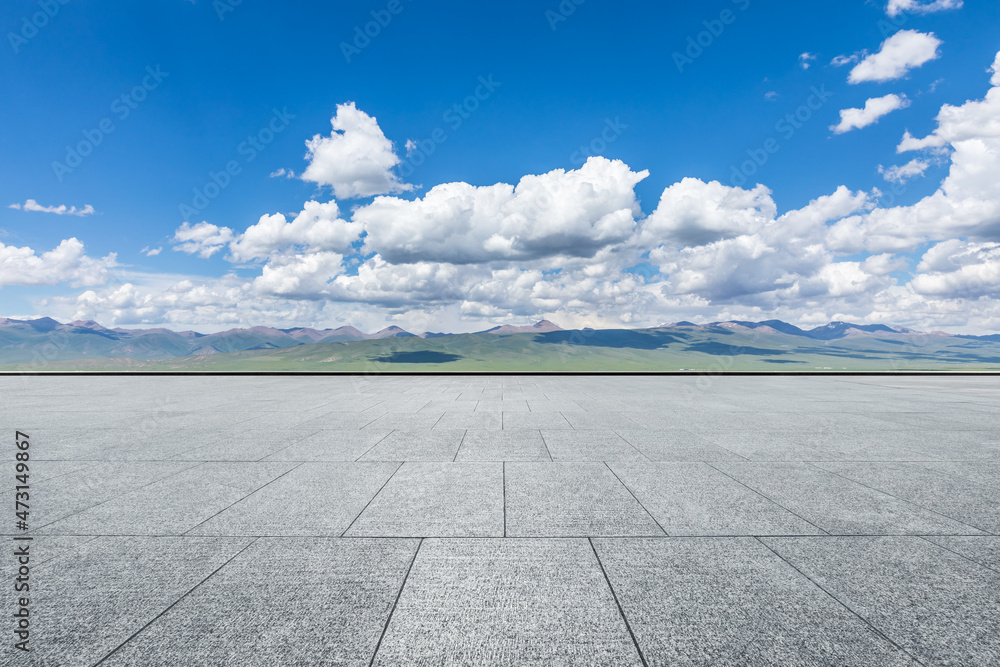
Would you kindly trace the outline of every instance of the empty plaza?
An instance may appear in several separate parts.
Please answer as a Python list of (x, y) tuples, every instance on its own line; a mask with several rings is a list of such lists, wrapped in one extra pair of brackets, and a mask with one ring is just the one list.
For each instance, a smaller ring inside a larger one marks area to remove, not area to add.
[[(118, 376), (0, 376), (3, 429), (30, 443), (30, 512), (27, 530), (15, 526), (15, 446), (9, 444), (1, 490), (10, 509), (0, 530), (8, 544), (30, 544), (30, 652), (17, 651), (8, 627), (0, 665), (991, 665), (1000, 663), (1000, 387), (996, 376), (480, 376)], [(3, 558), (7, 609), (14, 610), (17, 560)]]

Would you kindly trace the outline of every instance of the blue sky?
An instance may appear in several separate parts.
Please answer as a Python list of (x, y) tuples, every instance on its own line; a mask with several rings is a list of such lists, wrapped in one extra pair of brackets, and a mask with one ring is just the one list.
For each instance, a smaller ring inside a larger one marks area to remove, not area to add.
[(10, 1), (0, 10), (3, 104), (0, 108), (0, 314), (211, 330), (237, 325), (386, 327), (462, 331), (547, 317), (567, 326), (643, 326), (679, 320), (780, 318), (806, 325), (840, 319), (975, 332), (1000, 331), (1000, 212), (997, 77), (990, 71), (1000, 50), (997, 3), (918, 0), (787, 3), (735, 0), (695, 3), (566, 1), (490, 3), (395, 1), (286, 4), (245, 0), (163, 0), (115, 7), (85, 0)]

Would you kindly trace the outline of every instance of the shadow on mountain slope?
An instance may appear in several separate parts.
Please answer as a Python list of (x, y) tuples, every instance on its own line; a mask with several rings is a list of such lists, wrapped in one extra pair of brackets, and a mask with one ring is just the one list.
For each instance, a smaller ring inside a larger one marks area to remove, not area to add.
[(695, 352), (699, 352), (712, 355), (723, 356), (750, 355), (759, 356), (776, 356), (788, 354), (788, 351), (732, 345), (709, 341), (688, 345), (684, 351)]
[(420, 364), (443, 363), (453, 362), (463, 358), (461, 355), (426, 350), (423, 351), (397, 352), (379, 357), (375, 357), (370, 360), (383, 363), (401, 363)]
[(626, 348), (648, 350), (655, 350), (674, 342), (681, 342), (686, 335), (674, 333), (670, 334), (657, 331), (640, 332), (629, 330), (596, 330), (587, 329), (580, 331), (557, 331), (542, 333), (535, 336), (534, 341), (540, 343), (558, 344), (565, 343), (572, 345), (615, 348)]

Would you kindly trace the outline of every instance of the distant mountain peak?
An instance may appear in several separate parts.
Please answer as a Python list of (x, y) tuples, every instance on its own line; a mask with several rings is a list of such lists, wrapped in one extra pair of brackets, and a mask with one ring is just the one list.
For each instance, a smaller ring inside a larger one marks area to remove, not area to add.
[(493, 327), (484, 331), (476, 332), (477, 333), (505, 334), (526, 333), (545, 333), (564, 330), (560, 326), (548, 320), (544, 319), (533, 324), (520, 326), (507, 324)]
[[(254, 326), (207, 334), (163, 328), (107, 328), (93, 320), (77, 320), (63, 324), (52, 318), (18, 319), (0, 317), (0, 359), (12, 363), (30, 363), (38, 347), (55, 342), (58, 359), (114, 359), (121, 363), (254, 351), (261, 354), (295, 347), (417, 337), (396, 325), (391, 325), (375, 333), (365, 333), (350, 325), (324, 329), (305, 327), (278, 328), (266, 326)], [(639, 330), (584, 330), (590, 340), (643, 342), (686, 339), (694, 346), (723, 344), (712, 341), (729, 339), (729, 345), (766, 349), (776, 345), (783, 349), (807, 348), (816, 349), (815, 341), (865, 344), (865, 337), (871, 337), (873, 345), (902, 345), (909, 336), (954, 338), (961, 347), (985, 346), (1000, 342), (1000, 334), (974, 335), (953, 335), (943, 332), (924, 332), (881, 324), (863, 324), (835, 321), (806, 330), (780, 320), (750, 321), (731, 320), (700, 325), (687, 321), (661, 325), (652, 329), (679, 329), (675, 332)], [(534, 341), (575, 343), (569, 335), (545, 335), (565, 331), (547, 318), (531, 324), (505, 324), (466, 336), (484, 334), (525, 334), (525, 346)], [(424, 332), (418, 336), (425, 340), (458, 334)], [(746, 341), (755, 336), (761, 337), (761, 344)], [(500, 345), (519, 343), (515, 341), (495, 341)]]

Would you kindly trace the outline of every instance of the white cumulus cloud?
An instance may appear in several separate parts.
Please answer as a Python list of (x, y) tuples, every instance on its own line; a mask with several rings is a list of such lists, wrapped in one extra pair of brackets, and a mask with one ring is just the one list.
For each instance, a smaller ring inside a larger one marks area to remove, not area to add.
[(11, 246), (0, 243), (0, 287), (18, 285), (55, 285), (68, 282), (73, 286), (88, 286), (104, 284), (108, 279), (110, 269), (118, 266), (115, 252), (97, 260), (86, 255), (83, 243), (74, 237), (62, 241), (57, 247), (40, 255), (32, 248)]
[(71, 215), (81, 217), (89, 216), (95, 214), (96, 212), (92, 205), (88, 204), (81, 208), (75, 206), (69, 207), (65, 205), (53, 206), (46, 206), (40, 205), (35, 199), (27, 199), (24, 204), (14, 203), (7, 208), (32, 212), (37, 212), (52, 213), (58, 215)]
[(902, 78), (911, 70), (939, 57), (939, 48), (943, 42), (932, 33), (924, 33), (914, 30), (900, 30), (883, 42), (878, 52), (867, 56), (853, 68), (848, 77), (849, 83), (856, 84), (864, 82), (881, 82)]
[(915, 138), (907, 131), (897, 149), (900, 153), (918, 150), (940, 148), (970, 139), (987, 139), (1000, 137), (1000, 52), (988, 72), (992, 72), (991, 83), (993, 87), (989, 90), (983, 100), (968, 101), (958, 106), (944, 104), (936, 118), (938, 125), (934, 132), (922, 139)]
[(411, 201), (390, 197), (380, 197), (355, 212), (353, 219), (361, 223), (367, 233), (366, 246), (392, 263), (427, 261), (462, 263), (520, 259), (527, 260), (559, 255), (572, 256), (591, 256), (601, 248), (627, 240), (635, 230), (635, 218), (640, 212), (634, 191), (635, 185), (648, 176), (648, 171), (634, 172), (621, 161), (592, 156), (579, 170), (555, 170), (544, 174), (524, 176), (516, 186), (504, 183), (481, 187), (459, 182), (435, 186), (424, 197)]
[(991, 81), (994, 85), (982, 100), (971, 100), (960, 106), (945, 105), (937, 116), (937, 128), (926, 138), (918, 140), (907, 133), (898, 151), (926, 149), (933, 151), (949, 150), (951, 161), (948, 174), (937, 191), (912, 205), (876, 209), (867, 213), (860, 219), (848, 219), (838, 222), (830, 232), (844, 242), (853, 238), (858, 247), (876, 252), (889, 251), (912, 251), (925, 242), (963, 238), (973, 241), (994, 241), (1000, 238), (1000, 191), (997, 187), (997, 176), (1000, 172), (1000, 89), (995, 73)]
[(929, 161), (916, 158), (903, 165), (895, 165), (887, 168), (881, 165), (878, 167), (878, 171), (886, 181), (903, 184), (915, 177), (922, 176), (930, 165)]
[(283, 214), (263, 215), (259, 221), (237, 237), (231, 238), (230, 251), (234, 261), (246, 261), (274, 256), (306, 252), (345, 252), (359, 237), (362, 226), (358, 223), (346, 221), (340, 217), (340, 209), (335, 201), (324, 203), (310, 201), (305, 203), (301, 212), (289, 222)]
[(908, 107), (911, 103), (905, 95), (888, 94), (882, 97), (867, 99), (864, 108), (852, 108), (840, 110), (840, 122), (830, 128), (835, 134), (842, 134), (857, 129), (864, 128), (876, 123), (883, 117), (894, 111)]
[(707, 183), (693, 178), (685, 178), (680, 182), (670, 186), (663, 193), (658, 207), (645, 221), (643, 227), (644, 243), (667, 242), (695, 246), (757, 232), (775, 218), (776, 207), (767, 188), (760, 184), (752, 190), (726, 186), (716, 181)]
[(384, 135), (375, 118), (358, 109), (353, 102), (337, 105), (337, 111), (331, 120), (333, 131), (329, 136), (316, 135), (306, 142), (309, 165), (301, 176), (302, 180), (332, 187), (336, 197), (341, 199), (360, 198), (376, 195), (397, 193), (412, 190), (414, 186), (400, 182), (393, 170), (401, 161), (395, 152), (392, 142)]
[(963, 5), (963, 0), (931, 0), (927, 3), (920, 0), (889, 0), (887, 7), (887, 14), (891, 17), (895, 17), (902, 13), (928, 14), (941, 11), (961, 8)]
[(937, 296), (973, 298), (985, 296), (1000, 297), (1000, 243), (977, 243), (952, 239), (935, 245), (927, 251), (918, 267), (919, 274), (911, 282), (913, 289), (920, 294)]
[(207, 258), (226, 247), (234, 238), (233, 231), (226, 227), (220, 227), (204, 221), (193, 225), (185, 222), (176, 231), (172, 240), (175, 245), (174, 250), (190, 254), (196, 254), (200, 257)]

